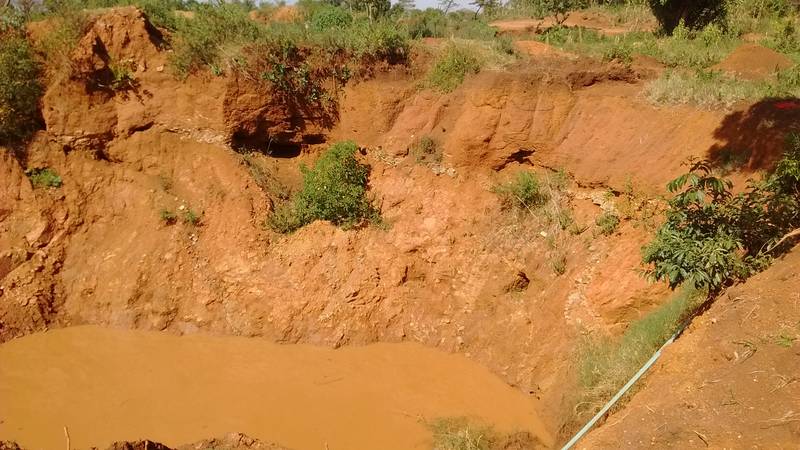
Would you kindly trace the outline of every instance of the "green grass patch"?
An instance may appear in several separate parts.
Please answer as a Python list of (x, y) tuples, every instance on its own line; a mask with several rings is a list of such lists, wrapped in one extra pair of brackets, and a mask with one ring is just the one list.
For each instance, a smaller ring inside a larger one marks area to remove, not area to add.
[(201, 215), (195, 211), (190, 208), (187, 208), (182, 211), (182, 221), (186, 224), (193, 226), (198, 226), (201, 221)]
[(248, 16), (249, 10), (245, 4), (231, 3), (196, 5), (193, 18), (179, 18), (173, 38), (174, 51), (173, 62), (176, 73), (182, 77), (205, 68), (210, 68), (216, 72), (223, 73), (227, 70), (247, 69), (248, 65), (254, 65), (260, 72), (251, 75), (267, 80), (269, 76), (261, 76), (263, 72), (300, 72), (307, 69), (298, 66), (295, 60), (298, 54), (305, 60), (313, 60), (321, 67), (331, 67), (348, 63), (369, 63), (379, 61), (404, 63), (409, 51), (409, 40), (406, 31), (388, 18), (371, 19), (358, 15), (353, 15), (344, 8), (332, 6), (317, 6), (308, 10), (310, 18), (308, 23), (273, 23), (265, 24), (253, 21)]
[(484, 69), (502, 69), (516, 60), (517, 55), (513, 47), (513, 42), (506, 38), (502, 38), (489, 41), (485, 41), (454, 39), (449, 40), (439, 51), (424, 84), (428, 87), (444, 93), (451, 92), (461, 85), (468, 76), (479, 72)]
[(605, 338), (588, 338), (580, 346), (578, 359), (578, 376), (581, 391), (576, 409), (576, 420), (583, 421), (598, 411), (680, 327), (700, 305), (705, 298), (702, 292), (686, 287), (677, 293), (667, 302), (642, 318), (631, 323), (623, 335), (617, 339)]
[(463, 83), (464, 79), (469, 75), (478, 73), (482, 66), (482, 62), (480, 54), (471, 46), (463, 43), (457, 43), (453, 41), (448, 44), (437, 59), (428, 75), (428, 82), (430, 86), (439, 91), (445, 93), (450, 92), (454, 90)]
[(617, 214), (612, 212), (606, 211), (597, 218), (595, 222), (597, 226), (600, 233), (607, 236), (614, 234), (618, 227), (620, 223), (620, 219)]
[(368, 195), (367, 188), (369, 176), (369, 167), (359, 162), (355, 156), (357, 145), (350, 141), (334, 144), (324, 153), (312, 168), (301, 167), (303, 175), (303, 184), (301, 190), (293, 197), (291, 201), (277, 207), (266, 223), (275, 231), (281, 233), (291, 232), (316, 220), (327, 220), (342, 227), (352, 227), (363, 221), (369, 221), (375, 223), (380, 221), (380, 212)]
[(701, 69), (709, 67), (719, 62), (725, 57), (740, 43), (737, 37), (724, 33), (718, 25), (710, 25), (701, 31), (693, 32), (679, 28), (671, 37), (660, 37), (651, 32), (633, 32), (618, 36), (606, 36), (592, 30), (578, 27), (555, 27), (533, 37), (543, 42), (570, 52), (591, 56), (607, 60), (620, 59), (627, 62), (631, 60), (634, 54), (640, 54), (652, 57), (668, 67), (677, 67)]
[(177, 214), (170, 210), (166, 209), (162, 209), (159, 213), (159, 217), (161, 221), (165, 224), (170, 225), (174, 224), (176, 222), (178, 217)]

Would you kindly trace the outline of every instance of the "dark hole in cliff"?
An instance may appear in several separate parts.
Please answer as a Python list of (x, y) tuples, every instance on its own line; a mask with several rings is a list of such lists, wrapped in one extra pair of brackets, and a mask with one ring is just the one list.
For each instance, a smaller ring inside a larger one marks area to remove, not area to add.
[(308, 134), (303, 136), (303, 144), (316, 145), (323, 144), (327, 141), (325, 135), (321, 134)]
[(269, 144), (265, 150), (265, 153), (270, 156), (277, 158), (293, 158), (299, 156), (301, 152), (301, 145), (292, 143), (281, 143), (273, 142)]
[(231, 146), (238, 152), (242, 153), (253, 152), (257, 152), (277, 158), (293, 158), (300, 155), (302, 148), (302, 144), (290, 142), (283, 142), (268, 138), (238, 132), (233, 134), (231, 141)]

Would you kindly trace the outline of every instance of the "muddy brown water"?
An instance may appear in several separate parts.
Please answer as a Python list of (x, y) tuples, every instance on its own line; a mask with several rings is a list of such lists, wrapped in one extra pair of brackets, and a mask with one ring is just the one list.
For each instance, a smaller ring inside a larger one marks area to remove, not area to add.
[(529, 430), (546, 443), (551, 443), (531, 398), (505, 384), (486, 369), (468, 359), (409, 343), (346, 347), (338, 350), (306, 345), (278, 345), (256, 338), (191, 336), (80, 326), (31, 335), (0, 345), (0, 440), (13, 440), (30, 449), (66, 449), (63, 427), (68, 428), (73, 448), (104, 447), (113, 441), (147, 438), (174, 446), (235, 431), (295, 449), (430, 449), (431, 437), (422, 419), (457, 416), (475, 417), (500, 431)]

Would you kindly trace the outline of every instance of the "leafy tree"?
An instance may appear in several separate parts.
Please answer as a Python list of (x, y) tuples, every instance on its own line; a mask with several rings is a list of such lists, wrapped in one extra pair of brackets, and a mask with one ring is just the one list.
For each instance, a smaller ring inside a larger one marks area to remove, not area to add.
[(447, 13), (455, 6), (457, 5), (457, 4), (456, 0), (439, 0), (438, 3), (439, 8), (446, 14)]
[(495, 11), (501, 6), (500, 0), (473, 0), (469, 3), (476, 7), (475, 17), (477, 17), (479, 13), (483, 12), (484, 14), (491, 15)]
[(654, 240), (643, 248), (643, 262), (651, 267), (645, 272), (654, 279), (668, 281), (672, 289), (687, 281), (714, 292), (735, 281), (744, 279), (766, 267), (774, 255), (788, 249), (788, 241), (782, 238), (800, 226), (800, 136), (792, 135), (788, 140), (786, 152), (773, 173), (758, 182), (751, 182), (746, 191), (735, 196), (731, 192), (732, 182), (715, 176), (708, 161), (695, 162), (688, 173), (681, 176), (669, 183), (668, 190), (677, 193), (670, 201), (665, 222), (658, 231)]
[(38, 102), (43, 90), (39, 82), (40, 68), (34, 57), (33, 51), (25, 36), (20, 17), (14, 11), (0, 11), (0, 144), (23, 139), (40, 126), (40, 117), (38, 109)]
[(691, 29), (699, 29), (711, 23), (722, 21), (726, 17), (728, 4), (729, 2), (725, 0), (648, 0), (651, 9), (665, 32), (671, 34), (674, 29), (681, 23)]

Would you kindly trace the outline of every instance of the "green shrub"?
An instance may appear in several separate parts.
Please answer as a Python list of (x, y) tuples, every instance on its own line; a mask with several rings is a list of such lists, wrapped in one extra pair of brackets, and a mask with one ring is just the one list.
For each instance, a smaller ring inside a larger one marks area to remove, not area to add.
[(428, 77), (429, 84), (441, 92), (447, 93), (452, 91), (462, 84), (465, 78), (469, 74), (474, 74), (479, 72), (482, 64), (477, 53), (469, 46), (452, 42), (446, 46), (442, 53), (437, 59)]
[(190, 225), (195, 226), (199, 225), (201, 220), (201, 216), (196, 212), (190, 208), (183, 209), (182, 217), (183, 223)]
[(159, 214), (160, 220), (163, 222), (168, 225), (174, 224), (177, 220), (177, 214), (167, 209), (162, 209)]
[(21, 29), (0, 22), (0, 145), (25, 138), (32, 132), (41, 126), (38, 103), (43, 91), (42, 87), (39, 82), (40, 68), (34, 57), (33, 52)]
[(627, 64), (631, 63), (633, 59), (632, 54), (630, 48), (624, 45), (614, 45), (604, 52), (603, 57), (604, 61), (617, 61), (622, 62)]
[(55, 80), (68, 77), (72, 74), (74, 67), (72, 54), (79, 40), (84, 34), (88, 23), (87, 16), (83, 9), (83, 5), (78, 0), (64, 0), (52, 2), (48, 7), (46, 19), (48, 23), (48, 31), (37, 43), (37, 51), (43, 54), (43, 62), (48, 79)]
[(52, 168), (36, 168), (27, 171), (26, 173), (30, 180), (34, 188), (59, 188), (62, 184), (62, 179)]
[(495, 186), (493, 190), (500, 198), (503, 206), (523, 210), (531, 211), (543, 205), (549, 200), (549, 196), (544, 192), (538, 179), (534, 173), (525, 171), (518, 173), (515, 179), (507, 183)]
[(365, 63), (376, 61), (386, 61), (393, 64), (405, 63), (408, 57), (410, 46), (407, 34), (392, 21), (385, 18), (375, 21), (357, 20), (344, 32), (346, 36), (343, 47), (345, 51)]
[(774, 255), (787, 250), (787, 244), (777, 245), (784, 235), (800, 226), (800, 137), (793, 135), (788, 139), (786, 152), (773, 173), (760, 181), (751, 183), (747, 190), (737, 195), (731, 193), (732, 182), (713, 175), (709, 161), (700, 161), (693, 164), (690, 172), (672, 181), (667, 188), (677, 194), (670, 201), (665, 223), (659, 229), (654, 240), (643, 248), (643, 262), (648, 265), (647, 275), (656, 280), (666, 280), (674, 288), (687, 281), (715, 292), (734, 281), (742, 280), (766, 267)]
[(620, 218), (613, 212), (606, 211), (598, 217), (595, 222), (598, 227), (601, 234), (606, 235), (612, 235), (617, 229), (620, 223)]
[(351, 24), (353, 20), (352, 16), (349, 12), (342, 8), (330, 5), (331, 6), (327, 6), (316, 9), (312, 14), (309, 22), (312, 29), (319, 31), (331, 29), (336, 29), (340, 30), (345, 28)]
[(357, 145), (350, 141), (334, 144), (321, 156), (312, 169), (301, 167), (303, 175), (303, 184), (301, 189), (293, 198), (291, 202), (280, 207), (270, 216), (268, 223), (273, 230), (283, 233), (290, 232), (316, 220), (328, 220), (334, 224), (347, 227), (352, 226), (363, 220), (379, 221), (379, 211), (373, 204), (367, 193), (367, 186), (369, 175), (369, 167), (358, 162), (355, 156)]
[(109, 69), (111, 73), (111, 82), (109, 87), (114, 90), (126, 90), (134, 87), (136, 82), (134, 73), (133, 71), (132, 62), (128, 61), (124, 61), (120, 62), (116, 61), (112, 61), (109, 65)]

